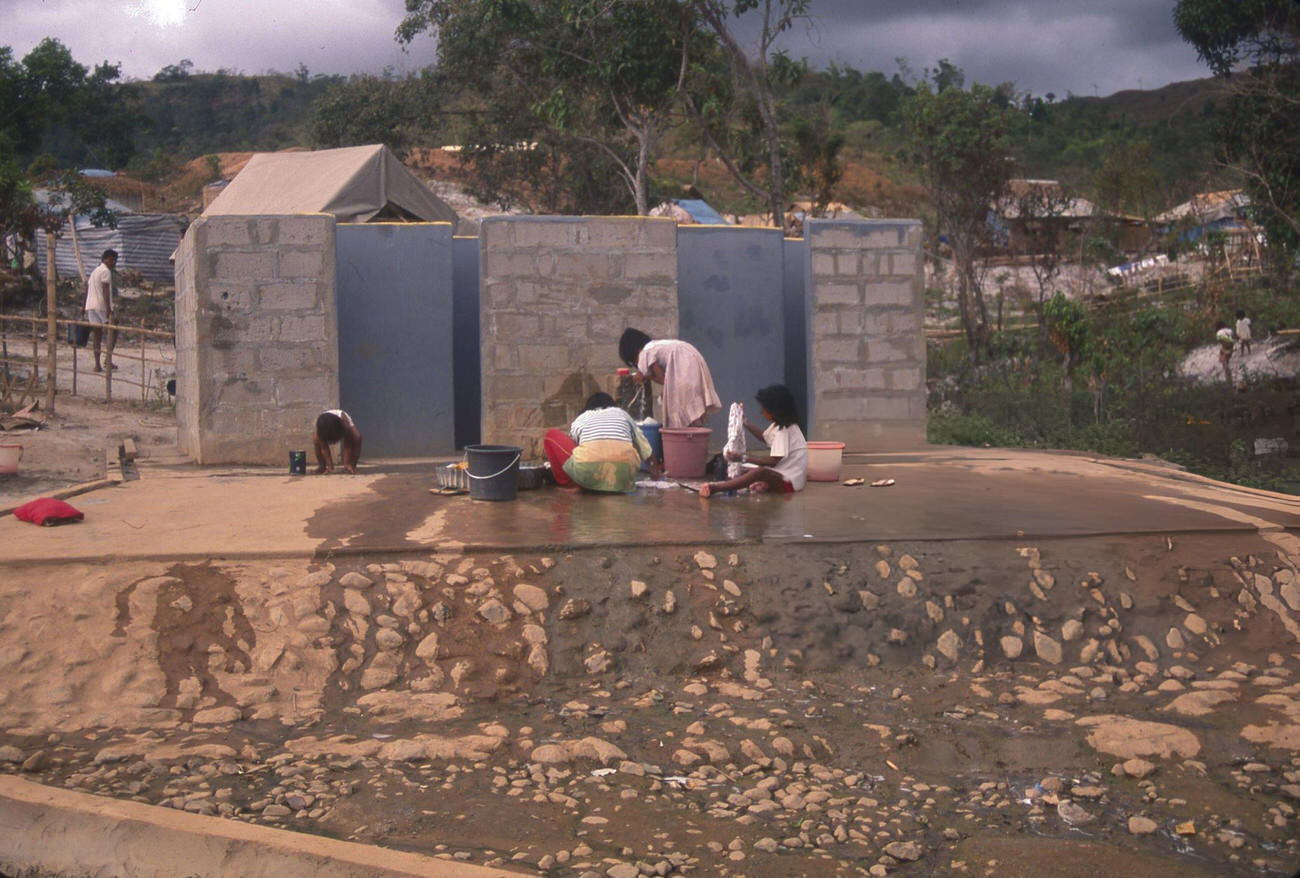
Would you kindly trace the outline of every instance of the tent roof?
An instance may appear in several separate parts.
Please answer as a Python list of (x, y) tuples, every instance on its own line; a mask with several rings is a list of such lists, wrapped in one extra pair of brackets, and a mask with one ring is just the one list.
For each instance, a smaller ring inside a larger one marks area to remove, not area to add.
[(341, 223), (392, 220), (441, 221), (456, 223), (458, 218), (454, 210), (431, 191), (382, 144), (325, 150), (254, 154), (246, 166), (205, 210), (204, 216), (318, 213), (333, 213)]

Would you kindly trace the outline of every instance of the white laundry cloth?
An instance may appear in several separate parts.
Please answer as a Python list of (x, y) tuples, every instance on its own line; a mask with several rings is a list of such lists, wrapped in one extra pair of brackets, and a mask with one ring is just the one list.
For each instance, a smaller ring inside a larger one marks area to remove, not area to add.
[[(731, 403), (729, 414), (727, 441), (724, 447), (724, 457), (733, 454), (743, 455), (747, 451), (745, 432), (744, 409), (742, 402)], [(735, 478), (744, 471), (745, 465), (739, 460), (732, 461), (728, 460), (728, 479)]]

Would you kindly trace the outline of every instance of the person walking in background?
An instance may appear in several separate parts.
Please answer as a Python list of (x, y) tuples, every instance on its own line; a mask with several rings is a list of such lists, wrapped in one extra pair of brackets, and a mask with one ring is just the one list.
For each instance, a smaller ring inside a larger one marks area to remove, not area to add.
[(1243, 354), (1247, 355), (1251, 352), (1252, 330), (1252, 325), (1251, 320), (1243, 309), (1238, 309), (1236, 313), (1235, 334), (1237, 343)]
[(679, 428), (700, 426), (708, 415), (719, 410), (721, 405), (708, 365), (698, 350), (687, 342), (673, 339), (653, 340), (646, 334), (636, 329), (627, 328), (619, 341), (619, 357), (629, 366), (637, 370), (637, 380), (644, 382), (647, 378), (663, 386), (661, 413), (664, 428)]
[(1232, 329), (1223, 321), (1218, 321), (1216, 325), (1216, 340), (1219, 346), (1219, 361), (1223, 369), (1226, 382), (1230, 388), (1234, 388), (1230, 368), (1230, 363), (1236, 343)]
[[(114, 270), (118, 259), (117, 251), (108, 249), (103, 252), (100, 263), (91, 273), (88, 279), (83, 313), (87, 322), (94, 324), (91, 329), (95, 373), (113, 369), (112, 355), (117, 335), (112, 325), (115, 282)], [(107, 353), (101, 366), (101, 344), (107, 328)]]

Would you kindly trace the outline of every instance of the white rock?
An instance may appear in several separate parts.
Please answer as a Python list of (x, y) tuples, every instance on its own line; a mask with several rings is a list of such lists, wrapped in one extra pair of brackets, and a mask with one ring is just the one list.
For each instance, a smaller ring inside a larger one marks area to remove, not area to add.
[(343, 575), (338, 582), (346, 589), (365, 589), (370, 587), (374, 584), (373, 580), (357, 572), (350, 572)]
[(544, 589), (530, 584), (520, 583), (515, 586), (513, 590), (514, 598), (534, 612), (545, 611), (549, 606), (549, 597)]
[(510, 620), (513, 616), (511, 610), (494, 597), (486, 601), (478, 607), (477, 612), (483, 619), (491, 624), (501, 624)]
[(949, 629), (939, 636), (936, 646), (939, 652), (950, 661), (956, 662), (963, 642), (953, 630)]
[(1044, 661), (1053, 664), (1059, 664), (1062, 660), (1063, 656), (1061, 644), (1042, 632), (1034, 631), (1034, 646), (1037, 656)]
[(415, 650), (417, 657), (429, 661), (436, 659), (439, 651), (439, 639), (438, 632), (435, 631), (427, 635), (420, 641)]
[(1134, 815), (1128, 819), (1128, 829), (1131, 834), (1136, 835), (1147, 835), (1155, 833), (1158, 829), (1158, 825), (1155, 821), (1143, 816)]

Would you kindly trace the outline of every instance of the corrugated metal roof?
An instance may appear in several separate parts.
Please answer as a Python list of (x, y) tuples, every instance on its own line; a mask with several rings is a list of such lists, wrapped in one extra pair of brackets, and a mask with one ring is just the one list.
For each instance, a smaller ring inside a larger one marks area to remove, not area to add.
[[(174, 283), (174, 268), (171, 258), (188, 225), (188, 219), (177, 215), (119, 215), (117, 228), (95, 228), (83, 217), (77, 217), (75, 247), (71, 231), (66, 225), (55, 250), (56, 269), (62, 277), (79, 277), (83, 273), (88, 275), (99, 262), (103, 250), (111, 248), (119, 253), (118, 270), (138, 271), (149, 281), (162, 284)], [(46, 262), (44, 231), (36, 234), (37, 269), (43, 273)], [(79, 250), (82, 271), (78, 271), (77, 258)]]

